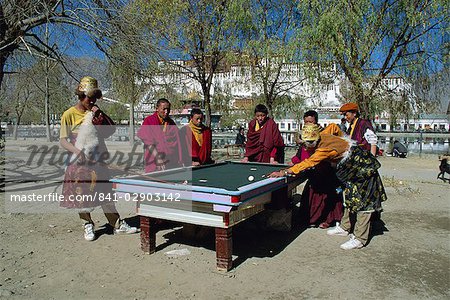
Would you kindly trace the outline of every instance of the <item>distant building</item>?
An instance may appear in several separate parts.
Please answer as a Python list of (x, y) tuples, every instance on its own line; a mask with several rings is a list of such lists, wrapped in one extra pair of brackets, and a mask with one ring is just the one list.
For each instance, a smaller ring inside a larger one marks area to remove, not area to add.
[(385, 118), (376, 118), (373, 123), (377, 131), (416, 131), (420, 131), (449, 132), (450, 128), (449, 116), (445, 114), (419, 114), (416, 118), (412, 118), (408, 120), (402, 119), (397, 121), (393, 128), (391, 127), (389, 119)]
[[(339, 111), (342, 101), (341, 89), (348, 83), (343, 74), (338, 74), (335, 64), (321, 71), (327, 80), (317, 81), (306, 80), (301, 63), (284, 63), (280, 78), (289, 87), (281, 94), (293, 97), (301, 96), (307, 99), (305, 105), (309, 109), (315, 109), (319, 114), (319, 123), (323, 126), (333, 123), (340, 124), (340, 115)], [(214, 76), (211, 91), (212, 97), (216, 93), (227, 95), (231, 97), (230, 107), (236, 111), (249, 110), (257, 104), (254, 99), (256, 95), (263, 94), (262, 87), (255, 75), (255, 67), (249, 63), (245, 64), (229, 63), (223, 60)], [(142, 112), (147, 110), (153, 96), (159, 89), (168, 86), (178, 93), (185, 95), (195, 94), (201, 96), (202, 92), (200, 84), (186, 73), (186, 69), (194, 68), (192, 61), (174, 61), (169, 64), (161, 61), (158, 65), (164, 72), (154, 78), (153, 88), (144, 96), (136, 111)], [(407, 121), (400, 119), (392, 129), (389, 123), (389, 112), (384, 112), (373, 121), (376, 130), (392, 130), (413, 131), (419, 129), (441, 131), (449, 131), (448, 116), (423, 116)], [(406, 95), (411, 95), (411, 84), (405, 82), (404, 78), (397, 76), (391, 76), (382, 80), (380, 87), (380, 93), (384, 93), (385, 97), (391, 97), (393, 101), (404, 101), (402, 97)], [(276, 120), (286, 144), (293, 144), (299, 131), (302, 127), (302, 122), (293, 118), (288, 118)], [(187, 123), (188, 119), (189, 107), (179, 111), (173, 111), (172, 115), (179, 125)], [(417, 107), (412, 96), (407, 96), (411, 106), (413, 115), (418, 115)], [(212, 123), (214, 127), (220, 126), (220, 113), (212, 115)], [(239, 120), (241, 124), (247, 124), (248, 120)], [(154, 104), (150, 104), (150, 111), (154, 111)]]
[[(323, 73), (328, 75), (323, 77), (331, 78), (326, 83), (320, 84), (306, 80), (306, 76), (300, 63), (283, 63), (279, 81), (283, 83), (284, 91), (279, 94), (294, 97), (300, 95), (309, 99), (307, 105), (316, 106), (337, 106), (339, 103), (339, 91), (341, 75), (337, 74), (335, 65), (324, 69)], [(250, 63), (236, 64), (223, 61), (214, 75), (211, 90), (211, 95), (218, 93), (229, 95), (233, 98), (231, 105), (236, 108), (244, 106), (248, 106), (251, 102), (252, 97), (263, 94), (263, 89), (256, 75), (255, 66)], [(194, 68), (192, 61), (183, 61), (172, 61), (170, 64), (162, 61), (158, 64), (162, 72), (153, 78), (153, 89), (141, 100), (145, 102), (152, 94), (157, 92), (158, 87), (163, 88), (168, 86), (178, 93), (186, 95), (193, 92), (202, 95), (202, 90), (200, 84), (190, 76), (185, 69)]]

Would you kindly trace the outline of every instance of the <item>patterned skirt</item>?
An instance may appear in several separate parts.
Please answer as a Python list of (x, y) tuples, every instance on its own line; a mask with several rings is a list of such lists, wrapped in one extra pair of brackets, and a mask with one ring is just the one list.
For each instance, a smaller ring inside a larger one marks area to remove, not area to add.
[(348, 208), (351, 212), (365, 211), (369, 211), (373, 210), (378, 211), (382, 211), (381, 203), (387, 199), (387, 197), (378, 170), (381, 165), (377, 159), (368, 151), (364, 150), (357, 146), (353, 146), (350, 150), (349, 156), (343, 160), (338, 164), (336, 174), (339, 179), (344, 185), (344, 206)]
[(64, 201), (60, 202), (61, 207), (78, 209), (91, 208), (113, 202), (112, 195), (112, 183), (109, 182), (110, 176), (109, 168), (99, 163), (94, 163), (79, 164), (75, 162), (69, 165), (66, 170), (64, 179), (62, 192), (64, 196)]

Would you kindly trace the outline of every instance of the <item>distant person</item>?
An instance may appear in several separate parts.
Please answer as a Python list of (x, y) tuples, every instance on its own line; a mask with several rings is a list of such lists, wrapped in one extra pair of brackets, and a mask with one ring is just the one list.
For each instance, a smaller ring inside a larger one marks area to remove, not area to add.
[(194, 166), (209, 164), (214, 163), (211, 157), (212, 151), (212, 133), (211, 129), (203, 124), (204, 114), (199, 108), (193, 108), (190, 113), (190, 122), (180, 130), (180, 135), (181, 139), (184, 143), (185, 155), (185, 161), (190, 163)]
[(352, 142), (347, 139), (327, 134), (320, 134), (320, 126), (307, 124), (302, 131), (302, 138), (305, 142), (304, 146), (314, 152), (309, 158), (289, 168), (272, 173), (269, 177), (279, 177), (291, 174), (298, 174), (318, 165), (323, 161), (327, 161), (336, 166), (336, 173), (338, 178), (344, 185), (344, 201), (345, 209), (341, 224), (337, 224), (334, 228), (327, 231), (327, 235), (333, 235), (350, 236), (349, 240), (340, 246), (343, 250), (357, 249), (362, 248), (368, 241), (371, 224), (371, 215), (373, 211), (381, 210), (381, 203), (387, 199), (385, 191), (380, 177), (378, 171), (380, 164), (376, 158), (367, 151), (357, 146), (352, 145)]
[(243, 127), (239, 128), (239, 131), (236, 136), (235, 145), (239, 145), (240, 146), (245, 147), (246, 141), (245, 132)]
[(284, 143), (280, 132), (276, 123), (268, 115), (268, 110), (266, 106), (262, 104), (257, 104), (254, 111), (255, 115), (253, 120), (248, 123), (247, 140), (244, 157), (242, 162), (256, 162), (276, 164), (284, 162)]
[(240, 153), (242, 155), (244, 154), (246, 143), (246, 138), (244, 128), (240, 127), (239, 130), (239, 131), (236, 136), (235, 145), (239, 147)]
[(342, 119), (341, 117), (341, 122), (339, 126), (342, 132), (345, 132), (343, 133), (347, 132), (347, 128), (346, 123), (347, 122), (344, 116)]
[(95, 78), (87, 76), (81, 79), (76, 91), (78, 102), (63, 113), (61, 120), (60, 137), (60, 145), (71, 154), (71, 162), (66, 169), (64, 179), (62, 192), (65, 200), (59, 204), (66, 208), (77, 209), (79, 216), (84, 222), (84, 238), (89, 241), (95, 240), (94, 222), (90, 214), (96, 206), (101, 206), (106, 217), (110, 228), (115, 233), (136, 233), (138, 228), (129, 226), (125, 221), (121, 220), (114, 203), (106, 200), (111, 200), (112, 185), (109, 181), (110, 173), (104, 162), (109, 156), (104, 139), (112, 135), (115, 131), (115, 124), (96, 104), (97, 100), (102, 97), (102, 93)]
[(408, 153), (408, 151), (406, 147), (400, 142), (396, 140), (395, 140), (393, 145), (393, 149), (392, 154), (394, 157), (406, 158)]
[(143, 141), (145, 150), (144, 157), (145, 172), (150, 172), (173, 168), (182, 166), (183, 161), (181, 145), (178, 127), (177, 128), (176, 124), (170, 117), (171, 104), (168, 99), (162, 98), (156, 102), (156, 111), (151, 115), (146, 117), (142, 125), (136, 135)]
[[(301, 218), (309, 225), (317, 226), (323, 229), (329, 228), (331, 224), (341, 220), (343, 212), (342, 196), (335, 191), (341, 185), (331, 164), (327, 161), (322, 161), (312, 170), (308, 171), (308, 179), (301, 195), (302, 212), (306, 215)], [(295, 156), (294, 155), (288, 165), (292, 166), (301, 162), (309, 158), (314, 152), (313, 148), (304, 147), (305, 142), (301, 139), (301, 145)], [(318, 113), (312, 109), (303, 114), (304, 126), (309, 125), (314, 125), (318, 126)], [(320, 126), (321, 134), (334, 134), (342, 137), (343, 134), (337, 125), (333, 124), (335, 126), (328, 126), (326, 132)]]
[(56, 125), (54, 124), (52, 124), (51, 127), (51, 139), (54, 140), (58, 140), (58, 137), (59, 131)]

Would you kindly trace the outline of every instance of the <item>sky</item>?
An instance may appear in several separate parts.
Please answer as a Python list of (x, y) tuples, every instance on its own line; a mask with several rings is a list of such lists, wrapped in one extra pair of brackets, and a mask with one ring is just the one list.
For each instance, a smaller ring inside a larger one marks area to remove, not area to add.
[(52, 42), (57, 43), (62, 47), (62, 52), (69, 56), (78, 57), (89, 57), (102, 59), (106, 59), (104, 53), (100, 51), (90, 37), (86, 33), (81, 30), (77, 28), (71, 28), (70, 31), (64, 31), (59, 27), (54, 27), (51, 36)]

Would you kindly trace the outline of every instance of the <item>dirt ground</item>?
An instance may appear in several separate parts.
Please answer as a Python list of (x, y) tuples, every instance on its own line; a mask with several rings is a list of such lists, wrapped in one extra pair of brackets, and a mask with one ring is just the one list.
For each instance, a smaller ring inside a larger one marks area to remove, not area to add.
[[(75, 213), (11, 213), (2, 193), (0, 212), (0, 297), (25, 299), (277, 299), (450, 299), (450, 218), (450, 184), (436, 179), (439, 162), (436, 154), (420, 158), (415, 155), (405, 159), (381, 157), (381, 171), (388, 197), (382, 216), (382, 223), (378, 223), (369, 244), (361, 250), (343, 251), (339, 247), (347, 238), (327, 236), (325, 230), (317, 228), (294, 229), (290, 232), (261, 231), (251, 225), (252, 219), (234, 228), (233, 235), (235, 267), (228, 273), (216, 271), (214, 241), (212, 237), (201, 240), (191, 240), (183, 237), (181, 228), (167, 223), (157, 235), (157, 252), (150, 256), (141, 252), (139, 235), (100, 235), (97, 240), (90, 242), (84, 240), (81, 222)], [(19, 157), (27, 153), (25, 145), (10, 148), (16, 152), (5, 165), (9, 168), (20, 161)], [(43, 181), (22, 183), (35, 191), (56, 189)], [(93, 214), (99, 234), (106, 219), (99, 208)], [(187, 249), (191, 254), (170, 258), (165, 251)], [(32, 171), (39, 175), (52, 173), (54, 179), (62, 174), (58, 171), (43, 168)], [(132, 224), (137, 225), (137, 217), (128, 211), (121, 213)]]

